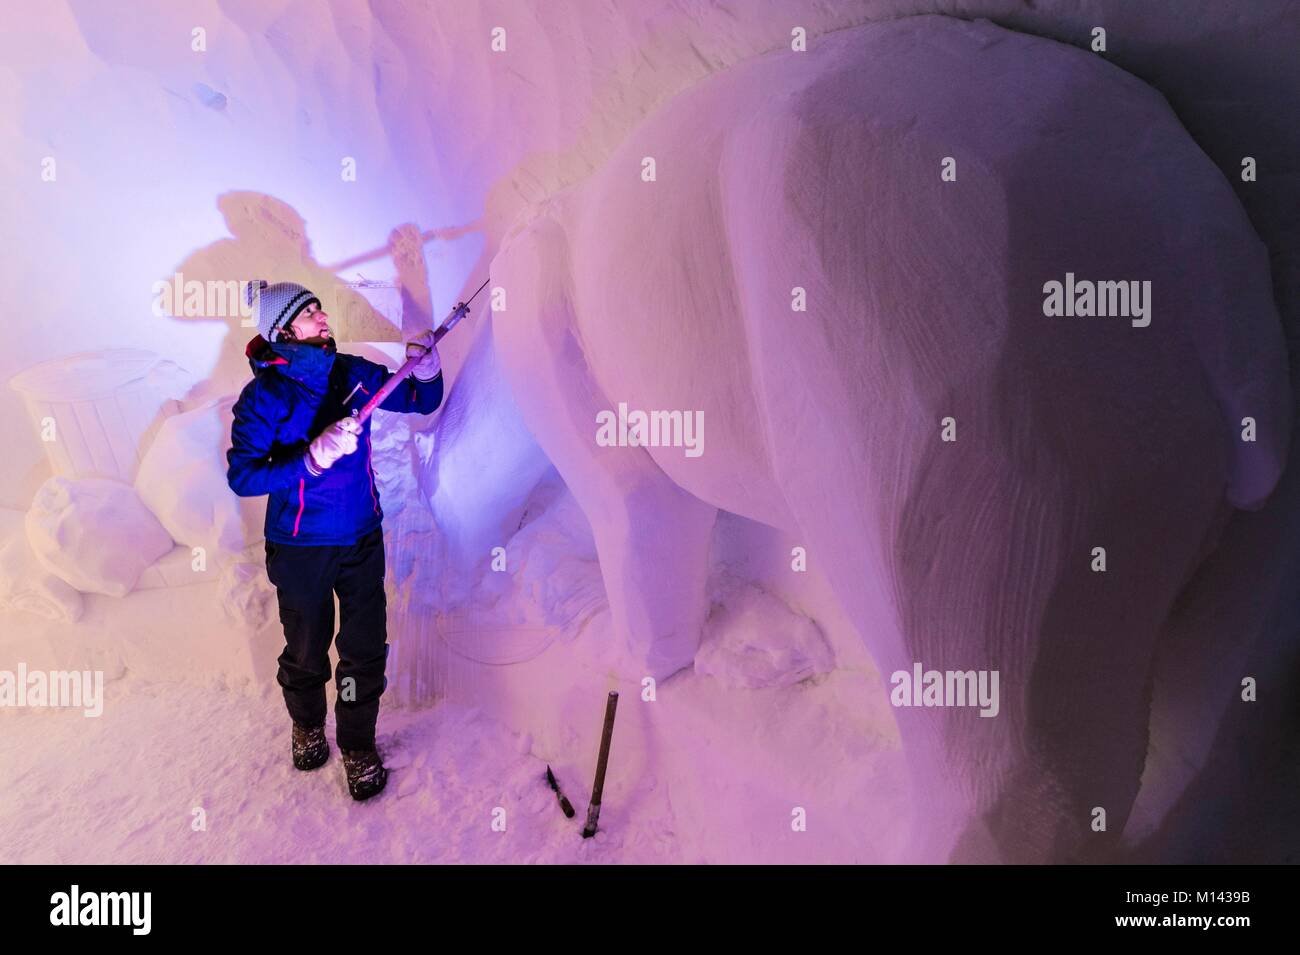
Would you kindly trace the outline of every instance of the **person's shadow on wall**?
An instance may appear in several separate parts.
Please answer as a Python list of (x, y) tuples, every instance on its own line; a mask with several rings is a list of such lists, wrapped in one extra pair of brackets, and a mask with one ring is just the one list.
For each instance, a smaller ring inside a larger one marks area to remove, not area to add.
[[(332, 267), (315, 261), (303, 219), (288, 203), (258, 192), (231, 192), (220, 195), (216, 201), (231, 234), (191, 253), (175, 267), (186, 284), (196, 281), (211, 290), (217, 283), (242, 295), (249, 280), (293, 281), (313, 290), (330, 316), (337, 342), (398, 342), (432, 326), (430, 295), (422, 248), (426, 236), (410, 223), (394, 228), (387, 247), (363, 253)], [(180, 301), (172, 301), (171, 316), (175, 321), (219, 321), (228, 327), (211, 374), (188, 396), (191, 402), (238, 392), (251, 375), (244, 348), (257, 333), (255, 318), (238, 314), (229, 294), (215, 296), (215, 301), (227, 303), (214, 314), (196, 315)], [(397, 282), (377, 282), (382, 294), (392, 299), (393, 306), (385, 316), (338, 271), (389, 256), (397, 267)]]

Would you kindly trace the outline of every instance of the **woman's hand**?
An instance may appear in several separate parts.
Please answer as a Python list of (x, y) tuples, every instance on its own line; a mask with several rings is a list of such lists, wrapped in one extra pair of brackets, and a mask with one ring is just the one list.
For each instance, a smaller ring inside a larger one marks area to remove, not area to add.
[(422, 356), (420, 361), (414, 367), (411, 373), (418, 379), (422, 381), (429, 381), (436, 377), (441, 370), (440, 358), (436, 347), (435, 334), (433, 330), (426, 330), (409, 341), (406, 346), (406, 355), (408, 359), (413, 357)]
[(354, 418), (348, 417), (339, 420), (330, 425), (309, 444), (308, 452), (309, 468), (313, 474), (318, 474), (331, 467), (341, 458), (356, 451), (358, 444), (358, 436), (362, 430), (360, 425)]

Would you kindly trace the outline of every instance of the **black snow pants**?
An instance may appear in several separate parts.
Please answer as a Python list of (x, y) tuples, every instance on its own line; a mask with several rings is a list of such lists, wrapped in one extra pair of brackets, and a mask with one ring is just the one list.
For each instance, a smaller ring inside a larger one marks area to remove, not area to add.
[(279, 658), (278, 680), (291, 718), (302, 726), (323, 726), (327, 714), (326, 687), (332, 673), (328, 653), (334, 634), (334, 595), (338, 595), (340, 616), (337, 644), (339, 663), (334, 677), (338, 694), (335, 705), (337, 746), (345, 750), (373, 749), (380, 698), (386, 686), (385, 667), (388, 649), (386, 638), (385, 558), (382, 526), (351, 545), (308, 546), (265, 543), (268, 576), (275, 587), (287, 645)]

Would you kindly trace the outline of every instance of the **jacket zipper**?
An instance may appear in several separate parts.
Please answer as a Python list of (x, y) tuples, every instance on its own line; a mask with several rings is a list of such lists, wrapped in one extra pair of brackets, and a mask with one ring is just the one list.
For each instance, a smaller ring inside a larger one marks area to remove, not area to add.
[(299, 506), (294, 525), (293, 536), (297, 536), (299, 530), (299, 526), (305, 505), (305, 479), (300, 478), (299, 487)]
[(366, 435), (367, 447), (367, 470), (374, 514), (379, 515), (379, 509), (374, 487), (374, 481), (372, 463), (372, 452), (369, 431)]

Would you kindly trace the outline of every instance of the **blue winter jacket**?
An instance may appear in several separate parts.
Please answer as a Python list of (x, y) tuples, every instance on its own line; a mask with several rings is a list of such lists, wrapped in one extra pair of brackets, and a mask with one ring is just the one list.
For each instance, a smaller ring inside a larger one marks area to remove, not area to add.
[[(268, 343), (258, 334), (245, 349), (255, 378), (246, 385), (234, 406), (227, 482), (238, 496), (269, 495), (265, 521), (265, 538), (275, 543), (305, 545), (351, 545), (381, 525), (383, 513), (371, 465), (370, 420), (364, 422), (356, 450), (316, 476), (309, 471), (304, 458), (311, 440), (329, 425), (361, 408), (394, 372), (359, 356), (337, 352), (332, 340), (323, 346), (284, 342)], [(442, 373), (427, 383), (410, 377), (379, 405), (385, 411), (429, 414), (439, 407), (443, 397)]]

